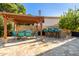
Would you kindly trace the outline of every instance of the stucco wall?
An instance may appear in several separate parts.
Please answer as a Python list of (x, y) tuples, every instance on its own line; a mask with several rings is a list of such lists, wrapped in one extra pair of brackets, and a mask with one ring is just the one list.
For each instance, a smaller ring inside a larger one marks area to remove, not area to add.
[(43, 24), (43, 26), (52, 26), (58, 24), (59, 20), (59, 18), (51, 17), (44, 17), (44, 21), (45, 21)]

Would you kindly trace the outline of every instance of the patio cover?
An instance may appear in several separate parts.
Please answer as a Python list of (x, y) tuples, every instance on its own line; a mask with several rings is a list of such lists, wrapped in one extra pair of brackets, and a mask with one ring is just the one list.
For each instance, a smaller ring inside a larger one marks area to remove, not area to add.
[[(23, 23), (29, 24), (31, 24), (38, 23), (36, 24), (40, 23), (41, 29), (42, 31), (42, 24), (44, 21), (44, 17), (40, 16), (29, 16), (25, 14), (20, 14), (10, 13), (4, 12), (0, 12), (0, 15), (4, 17), (4, 39), (8, 38), (7, 37), (7, 20), (11, 20), (9, 19), (12, 18), (15, 24), (21, 23), (25, 24)], [(41, 34), (42, 36), (42, 33)]]

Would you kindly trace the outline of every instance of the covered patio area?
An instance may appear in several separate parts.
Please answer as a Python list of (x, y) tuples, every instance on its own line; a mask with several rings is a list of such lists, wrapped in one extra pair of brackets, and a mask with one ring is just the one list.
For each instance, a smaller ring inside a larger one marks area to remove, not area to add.
[[(7, 24), (8, 20), (9, 20), (13, 21), (14, 23), (14, 29), (15, 31), (19, 29), (15, 28), (17, 27), (17, 24), (36, 24), (37, 32), (38, 30), (38, 24), (40, 24), (40, 36), (42, 36), (42, 25), (43, 27), (42, 23), (44, 22), (44, 17), (38, 16), (30, 16), (22, 14), (17, 14), (4, 12), (0, 12), (0, 16), (3, 16), (4, 18), (4, 22), (3, 20), (4, 24), (4, 41), (7, 42)], [(11, 20), (11, 19), (12, 19), (13, 20)]]

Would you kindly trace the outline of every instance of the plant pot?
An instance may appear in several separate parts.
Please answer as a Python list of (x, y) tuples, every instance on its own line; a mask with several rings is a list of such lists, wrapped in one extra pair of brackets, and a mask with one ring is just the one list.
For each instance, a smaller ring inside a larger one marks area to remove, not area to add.
[(79, 37), (79, 32), (72, 31), (71, 34), (72, 32), (72, 36), (77, 37)]

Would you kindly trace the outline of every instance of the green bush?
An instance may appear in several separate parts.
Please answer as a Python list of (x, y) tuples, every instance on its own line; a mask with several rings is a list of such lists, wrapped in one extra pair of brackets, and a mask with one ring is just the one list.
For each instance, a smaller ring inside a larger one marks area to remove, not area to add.
[(12, 21), (8, 21), (7, 26), (7, 31), (9, 36), (11, 34), (9, 33), (13, 30), (13, 26), (12, 23), (13, 25)]
[(67, 29), (73, 31), (77, 31), (79, 28), (79, 11), (77, 10), (75, 10), (69, 9), (68, 12), (67, 12), (60, 17), (59, 26), (59, 27), (63, 29)]
[(0, 16), (0, 36), (4, 35), (3, 34), (3, 18), (4, 17)]
[[(3, 18), (4, 17), (0, 16), (0, 37), (3, 36), (4, 32), (4, 27), (3, 22)], [(8, 33), (10, 33), (12, 29), (12, 22), (8, 21), (7, 25), (7, 29)]]

